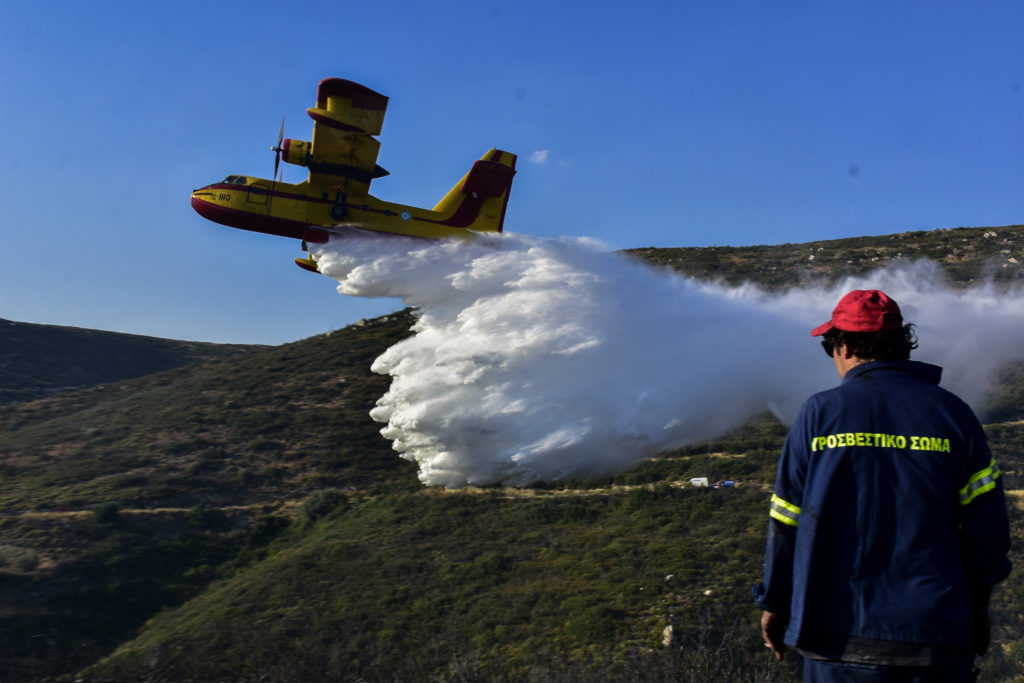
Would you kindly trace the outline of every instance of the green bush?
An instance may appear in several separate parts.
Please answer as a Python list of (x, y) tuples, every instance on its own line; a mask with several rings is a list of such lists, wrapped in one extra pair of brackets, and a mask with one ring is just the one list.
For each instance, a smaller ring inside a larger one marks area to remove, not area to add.
[(186, 520), (190, 526), (199, 529), (208, 529), (220, 527), (225, 523), (226, 517), (222, 509), (206, 504), (200, 504), (190, 508), (185, 514)]
[(120, 507), (116, 502), (108, 501), (99, 504), (93, 507), (91, 512), (92, 520), (98, 524), (108, 525), (117, 523), (120, 519)]
[(39, 554), (35, 551), (31, 549), (27, 550), (18, 557), (15, 564), (18, 569), (24, 572), (30, 572), (37, 568), (39, 564)]
[(306, 498), (301, 507), (302, 514), (308, 520), (313, 521), (327, 516), (337, 508), (347, 503), (347, 499), (343, 492), (334, 488), (326, 488), (315, 491)]
[(600, 604), (587, 607), (581, 612), (571, 617), (567, 624), (567, 631), (584, 643), (598, 643), (610, 640), (615, 636), (619, 616), (607, 605)]

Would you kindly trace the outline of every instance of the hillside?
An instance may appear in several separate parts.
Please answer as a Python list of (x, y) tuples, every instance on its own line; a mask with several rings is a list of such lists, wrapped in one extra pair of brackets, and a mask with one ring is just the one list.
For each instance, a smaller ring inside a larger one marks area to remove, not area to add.
[[(766, 523), (764, 506), (785, 428), (768, 415), (715, 442), (671, 452), (614, 477), (521, 489), (436, 490), (419, 486), (413, 465), (398, 458), (366, 415), (390, 380), (368, 372), (372, 359), (408, 333), (413, 317), (406, 311), (298, 342), (190, 365), (129, 380), (0, 407), (0, 669), (3, 681), (312, 681), (796, 680), (793, 662), (775, 666), (760, 643), (749, 588), (759, 577)], [(990, 273), (1006, 283), (1020, 277), (1012, 257), (1024, 261), (1024, 227), (941, 231), (776, 247), (633, 250), (634, 254), (696, 276), (796, 282), (821, 267), (831, 276), (937, 251), (954, 243), (979, 271), (951, 269), (951, 279), (962, 284)], [(1013, 497), (1014, 564), (1024, 566), (1024, 369), (1008, 368), (987, 429)], [(1017, 570), (995, 597), (995, 645), (980, 680), (1008, 680), (1024, 674), (1024, 581)], [(736, 489), (696, 490), (686, 484), (692, 476), (738, 480)]]
[(120, 383), (63, 393), (33, 402), (0, 406), (0, 589), (0, 670), (16, 681), (76, 671), (117, 645), (161, 608), (185, 601), (214, 579), (260, 557), (263, 546), (293, 522), (300, 502), (313, 490), (331, 486), (368, 491), (394, 480), (414, 481), (412, 466), (396, 458), (365, 414), (388, 385), (386, 378), (368, 372), (369, 364), (379, 352), (407, 333), (411, 318), (404, 314), (299, 342), (192, 365)]
[(769, 289), (778, 289), (805, 282), (829, 280), (850, 275), (862, 275), (885, 265), (926, 259), (939, 263), (952, 284), (965, 285), (984, 279), (1005, 285), (1019, 281), (1024, 274), (1024, 225), (995, 228), (958, 228), (908, 232), (874, 237), (858, 237), (793, 244), (734, 247), (724, 246), (700, 248), (635, 248), (627, 251), (650, 263), (671, 268), (702, 279), (719, 279), (734, 286), (749, 281)]
[(0, 404), (39, 399), (62, 391), (121, 381), (207, 360), (225, 357), (257, 348), (253, 345), (219, 344), (180, 341), (62, 326), (31, 324), (0, 319)]

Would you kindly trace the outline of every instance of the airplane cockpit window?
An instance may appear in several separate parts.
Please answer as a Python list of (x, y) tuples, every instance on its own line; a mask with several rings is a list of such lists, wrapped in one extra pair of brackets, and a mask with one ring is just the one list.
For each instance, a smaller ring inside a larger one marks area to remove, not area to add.
[(229, 175), (223, 182), (226, 184), (230, 184), (243, 185), (247, 184), (247, 179), (245, 176)]

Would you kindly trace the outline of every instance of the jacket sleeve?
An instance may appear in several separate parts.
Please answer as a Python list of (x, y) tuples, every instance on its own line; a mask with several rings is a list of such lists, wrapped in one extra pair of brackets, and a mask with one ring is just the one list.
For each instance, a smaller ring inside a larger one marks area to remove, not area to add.
[(970, 439), (965, 480), (959, 492), (961, 546), (963, 550), (965, 573), (968, 580), (973, 586), (991, 586), (1007, 577), (1011, 569), (1008, 555), (1010, 544), (1010, 534), (1001, 472), (989, 449), (983, 431), (972, 414), (972, 421), (976, 426)]
[(761, 609), (781, 615), (789, 615), (792, 593), (793, 565), (808, 457), (807, 421), (809, 409), (806, 404), (793, 426), (784, 444), (777, 472), (776, 481), (769, 509), (769, 526), (764, 571), (762, 582), (753, 588), (755, 600)]
[(789, 616), (792, 593), (792, 574), (796, 535), (796, 530), (773, 519), (769, 521), (769, 528), (763, 579), (754, 589), (754, 597), (757, 604), (762, 610), (785, 616)]

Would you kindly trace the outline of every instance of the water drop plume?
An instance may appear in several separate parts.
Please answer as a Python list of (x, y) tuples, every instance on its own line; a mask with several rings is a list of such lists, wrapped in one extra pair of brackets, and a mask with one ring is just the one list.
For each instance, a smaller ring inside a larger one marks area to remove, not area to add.
[(422, 483), (451, 487), (494, 484), (514, 485), (599, 476), (621, 471), (666, 450), (715, 438), (767, 410), (790, 421), (807, 395), (837, 384), (836, 372), (808, 330), (827, 319), (838, 298), (851, 288), (881, 288), (897, 299), (921, 336), (919, 359), (946, 365), (947, 384), (975, 403), (983, 398), (993, 372), (1005, 361), (1024, 356), (1024, 297), (988, 286), (958, 291), (944, 285), (936, 267), (918, 263), (825, 287), (805, 286), (774, 295), (751, 285), (736, 287), (698, 281), (636, 261), (593, 240), (581, 238), (540, 239), (508, 234), (471, 243), (349, 239), (330, 243), (315, 253), (323, 273), (338, 280), (339, 293), (367, 297), (397, 297), (417, 310), (412, 335), (383, 352), (371, 369), (392, 376), (392, 384), (370, 414), (402, 457), (417, 462)]

